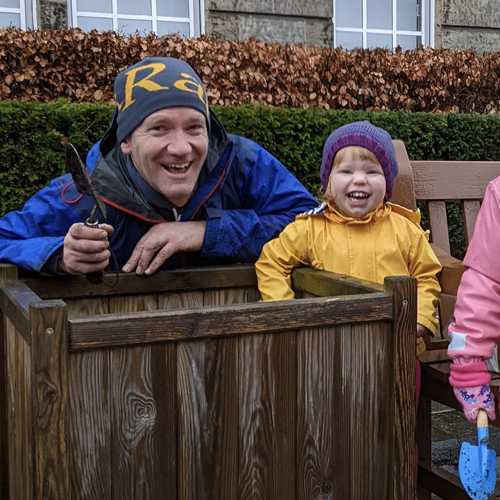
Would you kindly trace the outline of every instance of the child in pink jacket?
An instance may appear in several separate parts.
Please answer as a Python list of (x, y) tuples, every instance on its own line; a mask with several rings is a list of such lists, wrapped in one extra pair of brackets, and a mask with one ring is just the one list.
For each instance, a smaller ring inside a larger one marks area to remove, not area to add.
[(471, 423), (475, 423), (479, 409), (484, 409), (491, 420), (495, 419), (494, 399), (489, 386), (490, 377), (484, 360), (491, 357), (494, 346), (500, 342), (500, 260), (498, 256), (500, 249), (500, 176), (489, 183), (476, 223), (474, 233), (464, 260), (466, 270), (461, 281), (454, 313), (454, 320), (449, 327), (450, 344), (448, 350), (448, 355), (452, 360), (450, 382), (466, 417)]

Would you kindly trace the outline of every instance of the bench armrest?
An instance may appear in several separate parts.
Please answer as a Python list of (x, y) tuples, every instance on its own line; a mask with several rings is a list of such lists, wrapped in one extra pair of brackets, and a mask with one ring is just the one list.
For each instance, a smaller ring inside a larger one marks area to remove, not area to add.
[(442, 294), (451, 295), (456, 296), (462, 275), (465, 270), (463, 262), (451, 256), (435, 244), (431, 243), (431, 246), (435, 254), (442, 266), (442, 270), (439, 276), (439, 280), (441, 288)]

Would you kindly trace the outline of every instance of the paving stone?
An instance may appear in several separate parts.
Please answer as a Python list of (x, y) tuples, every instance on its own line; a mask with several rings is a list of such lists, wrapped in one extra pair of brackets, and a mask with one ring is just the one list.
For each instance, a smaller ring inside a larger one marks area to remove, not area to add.
[[(462, 413), (451, 409), (438, 403), (433, 402), (432, 407), (432, 458), (433, 462), (454, 474), (458, 476), (458, 460), (461, 443), (466, 441), (476, 444), (476, 428), (466, 420)], [(488, 448), (495, 450), (497, 455), (497, 470), (500, 470), (500, 430), (496, 427), (490, 426), (490, 440)], [(500, 477), (493, 495), (496, 498), (500, 498)], [(441, 500), (437, 495), (432, 495), (432, 500)]]

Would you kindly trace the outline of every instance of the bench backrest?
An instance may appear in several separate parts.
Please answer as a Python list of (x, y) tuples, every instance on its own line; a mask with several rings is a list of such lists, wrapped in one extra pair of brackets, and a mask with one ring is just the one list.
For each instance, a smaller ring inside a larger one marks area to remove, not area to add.
[(404, 143), (395, 139), (394, 144), (400, 169), (393, 196), (391, 201), (411, 209), (423, 204), (427, 210), (430, 233), (430, 240), (438, 257), (448, 264), (443, 269), (440, 279), (442, 294), (440, 309), (440, 322), (443, 329), (452, 313), (461, 276), (464, 269), (460, 262), (446, 255), (451, 253), (450, 234), (446, 207), (447, 203), (459, 202), (466, 246), (472, 237), (474, 227), (485, 191), (489, 182), (500, 175), (500, 162), (486, 161), (482, 162), (468, 161), (410, 161)]

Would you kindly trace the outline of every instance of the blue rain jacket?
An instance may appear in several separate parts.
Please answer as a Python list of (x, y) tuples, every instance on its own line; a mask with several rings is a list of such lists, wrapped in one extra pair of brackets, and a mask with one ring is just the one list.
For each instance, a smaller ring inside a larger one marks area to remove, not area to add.
[[(206, 233), (201, 251), (173, 255), (161, 268), (169, 269), (178, 267), (255, 261), (259, 256), (263, 245), (278, 234), (298, 214), (316, 206), (317, 202), (297, 179), (273, 156), (254, 142), (241, 137), (227, 134), (215, 115), (212, 115), (208, 158), (202, 170), (198, 190), (180, 214), (180, 221), (207, 220)], [(65, 235), (72, 224), (86, 221), (94, 204), (92, 197), (78, 194), (71, 175), (67, 174), (56, 179), (28, 200), (21, 211), (13, 211), (0, 219), (0, 261), (10, 262), (30, 271), (56, 273), (56, 262), (61, 254)], [(144, 183), (116, 142), (116, 127), (114, 121), (103, 139), (92, 148), (87, 156), (87, 168), (106, 206), (107, 216), (106, 220), (98, 213), (99, 222), (111, 224), (115, 230), (110, 239), (110, 246), (115, 255), (119, 270), (126, 263), (138, 241), (156, 223), (175, 223), (172, 209), (155, 203), (162, 196)]]

